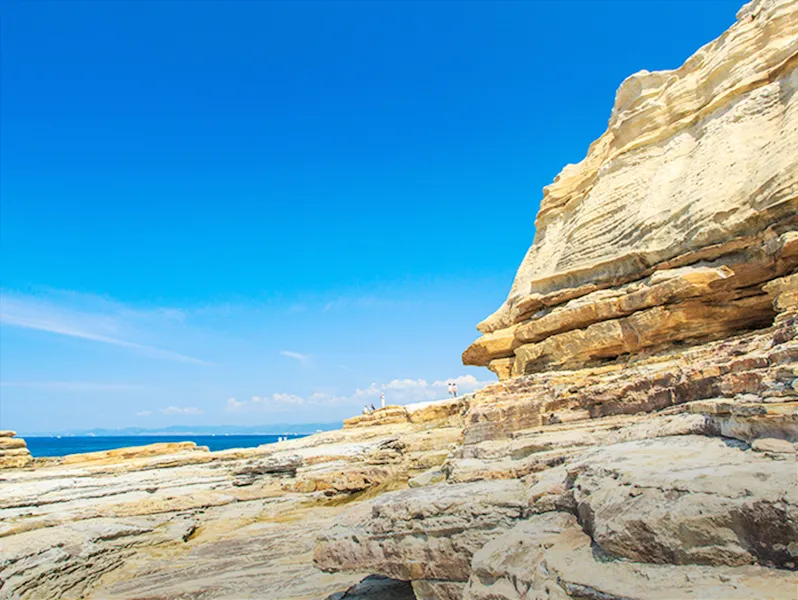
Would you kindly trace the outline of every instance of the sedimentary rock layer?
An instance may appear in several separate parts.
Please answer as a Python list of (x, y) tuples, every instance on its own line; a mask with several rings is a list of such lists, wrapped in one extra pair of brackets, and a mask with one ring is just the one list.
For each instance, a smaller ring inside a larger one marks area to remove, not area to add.
[(737, 23), (717, 40), (703, 47), (678, 70), (631, 75), (619, 88), (607, 132), (593, 144), (582, 163), (567, 166), (545, 191), (537, 218), (535, 241), (520, 266), (506, 303), (477, 327), (484, 334), (462, 354), (465, 364), (487, 366), (503, 379), (554, 367), (574, 368), (647, 350), (726, 337), (738, 331), (765, 325), (783, 308), (767, 306), (765, 286), (772, 280), (791, 275), (798, 265), (798, 97), (798, 4), (785, 0), (757, 0), (740, 11)]
[(16, 431), (6, 430), (0, 430), (0, 469), (6, 468), (23, 467), (29, 466), (32, 462), (32, 457), (23, 438), (16, 437)]
[(360, 565), (389, 577), (411, 579), (418, 599), (522, 600), (532, 598), (789, 598), (798, 590), (798, 464), (798, 134), (798, 3), (788, 0), (760, 0), (743, 7), (733, 28), (673, 71), (635, 74), (620, 87), (607, 132), (592, 145), (584, 162), (567, 167), (545, 192), (536, 223), (537, 234), (504, 305), (478, 327), (483, 334), (462, 356), (466, 364), (489, 366), (503, 381), (480, 390), (467, 400), (462, 441), (441, 466), (411, 480), (411, 490), (390, 493), (351, 513), (321, 537), (314, 558), (320, 567), (332, 572)]
[[(673, 71), (635, 74), (620, 87), (607, 132), (592, 145), (583, 163), (568, 167), (544, 193), (535, 239), (503, 308), (479, 326), (484, 335), (464, 353), (465, 363), (489, 366), (503, 379), (464, 398), (385, 409), (347, 419), (345, 429), (249, 450), (214, 452), (188, 444), (132, 449), (13, 465), (0, 471), (0, 598), (155, 598), (167, 600), (207, 598), (458, 600), (748, 598), (792, 599), (798, 586), (798, 215), (796, 204), (798, 184), (798, 1), (758, 0), (741, 9), (735, 26)], [(1, 435), (6, 453), (22, 450), (13, 436)]]
[[(379, 426), (327, 433), (251, 449), (211, 452), (192, 443), (161, 444), (48, 459), (37, 459), (27, 468), (6, 468), (0, 471), (0, 599), (155, 598), (270, 598), (282, 600), (316, 598), (342, 594), (370, 573), (364, 569), (330, 576), (312, 567), (312, 554), (317, 533), (337, 522), (350, 502), (405, 485), (406, 479), (442, 463), (460, 432), (440, 421), (399, 427)], [(359, 588), (360, 598), (369, 590), (406, 599), (410, 586), (373, 581)]]
[[(413, 580), (417, 598), (523, 599), (528, 598), (669, 598), (672, 589), (682, 598), (787, 598), (798, 584), (798, 462), (798, 312), (790, 311), (774, 326), (728, 339), (695, 345), (682, 352), (636, 357), (633, 362), (573, 370), (551, 370), (488, 386), (471, 396), (463, 427), (463, 441), (429, 477), (415, 477), (417, 488), (387, 494), (346, 514), (337, 525), (320, 536), (314, 559), (321, 568), (332, 571), (354, 569), (356, 564), (389, 577)], [(663, 582), (677, 580), (677, 587), (662, 591)]]

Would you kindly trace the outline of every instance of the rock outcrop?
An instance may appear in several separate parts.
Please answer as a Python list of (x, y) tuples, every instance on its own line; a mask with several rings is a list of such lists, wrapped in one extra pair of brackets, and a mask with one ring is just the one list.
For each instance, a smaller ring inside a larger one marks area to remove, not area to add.
[(16, 437), (16, 431), (6, 430), (0, 430), (0, 469), (26, 467), (32, 463), (32, 457), (23, 438)]
[(483, 335), (463, 353), (464, 364), (490, 367), (502, 380), (475, 393), (463, 406), (462, 440), (441, 466), (410, 480), (411, 490), (390, 492), (353, 510), (321, 536), (314, 556), (318, 567), (334, 573), (361, 567), (391, 578), (411, 580), (418, 599), (522, 600), (534, 598), (626, 599), (635, 598), (793, 598), (798, 588), (798, 114), (798, 3), (791, 0), (757, 0), (739, 11), (737, 24), (674, 71), (634, 74), (619, 89), (607, 132), (591, 146), (585, 161), (567, 167), (545, 192), (536, 223), (536, 236), (502, 308), (477, 327)]
[(405, 599), (412, 591), (407, 583), (370, 577), (367, 569), (331, 575), (314, 568), (312, 558), (318, 532), (339, 522), (350, 504), (376, 497), (380, 492), (406, 487), (407, 479), (440, 465), (463, 432), (441, 420), (329, 432), (255, 448), (211, 452), (190, 442), (161, 444), (30, 461), (0, 470), (0, 599), (155, 598), (272, 598), (281, 600), (340, 597)]
[(592, 144), (583, 162), (567, 166), (545, 191), (537, 218), (535, 241), (520, 266), (506, 303), (478, 327), (483, 334), (463, 355), (464, 363), (489, 367), (502, 379), (554, 368), (577, 368), (648, 352), (721, 338), (769, 324), (777, 312), (788, 309), (790, 293), (775, 308), (768, 300), (768, 284), (792, 273), (798, 264), (798, 115), (798, 9), (793, 1), (757, 0), (740, 11), (737, 23), (717, 40), (703, 47), (678, 70), (634, 74), (620, 86), (606, 133)]
[(200, 598), (489, 600), (576, 599), (582, 600), (795, 598), (798, 582), (798, 98), (798, 1), (756, 0), (739, 11), (737, 24), (674, 71), (635, 74), (620, 86), (608, 129), (580, 164), (569, 166), (544, 193), (534, 243), (521, 266), (506, 304), (479, 326), (482, 336), (464, 352), (464, 363), (490, 367), (501, 380), (463, 398), (382, 409), (346, 420), (343, 429), (253, 449), (213, 452), (188, 443), (22, 462), (0, 471), (0, 599), (95, 598)]

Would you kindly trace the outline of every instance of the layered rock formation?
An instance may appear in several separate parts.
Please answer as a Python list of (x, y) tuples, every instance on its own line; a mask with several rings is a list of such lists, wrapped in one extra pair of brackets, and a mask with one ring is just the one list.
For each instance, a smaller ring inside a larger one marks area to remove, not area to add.
[(484, 335), (463, 353), (464, 363), (490, 367), (501, 379), (553, 368), (577, 368), (684, 344), (693, 344), (764, 326), (775, 316), (763, 286), (793, 272), (798, 262), (798, 135), (797, 15), (794, 2), (760, 0), (739, 11), (738, 22), (719, 39), (703, 47), (678, 70), (650, 73), (645, 70), (628, 78), (619, 89), (606, 134), (593, 143), (582, 163), (567, 166), (545, 191), (536, 222), (535, 241), (520, 266), (509, 296), (501, 308), (477, 327)]
[(334, 572), (361, 568), (399, 580), (411, 580), (418, 599), (521, 600), (536, 598), (624, 599), (635, 598), (794, 598), (798, 587), (798, 172), (798, 3), (788, 0), (759, 0), (743, 7), (734, 26), (675, 71), (635, 74), (620, 86), (608, 129), (580, 164), (568, 166), (544, 192), (533, 245), (522, 262), (505, 305), (478, 326), (483, 335), (463, 353), (464, 363), (488, 367), (502, 379), (465, 400), (462, 442), (440, 467), (411, 480), (411, 490), (391, 492), (353, 510), (320, 537), (314, 558), (320, 568)]
[(0, 430), (0, 469), (4, 468), (23, 467), (29, 466), (32, 462), (32, 457), (23, 438), (16, 437), (16, 431), (4, 430)]
[(492, 600), (567, 599), (794, 598), (798, 589), (798, 90), (798, 1), (756, 0), (739, 11), (737, 24), (674, 71), (633, 75), (619, 89), (609, 128), (579, 165), (570, 166), (545, 190), (534, 243), (522, 264), (506, 304), (478, 327), (483, 334), (464, 354), (465, 363), (490, 367), (502, 380), (464, 398), (380, 410), (346, 420), (344, 429), (254, 449), (211, 452), (188, 443), (34, 461), (0, 471), (0, 598), (196, 598)]
[(571, 371), (548, 371), (484, 387), (470, 399), (463, 426), (463, 439), (437, 471), (440, 479), (412, 479), (423, 487), (388, 493), (353, 511), (322, 535), (314, 557), (320, 568), (336, 572), (357, 567), (397, 579), (412, 581), (418, 599), (631, 598), (791, 598), (798, 585), (798, 312), (785, 312), (776, 326), (648, 359)]
[(371, 578), (361, 586), (356, 585), (370, 574), (366, 569), (331, 576), (313, 567), (312, 554), (318, 532), (337, 522), (352, 502), (367, 500), (383, 491), (404, 487), (408, 478), (443, 462), (462, 430), (439, 421), (399, 426), (378, 426), (326, 433), (257, 448), (211, 452), (192, 443), (161, 444), (48, 459), (35, 459), (32, 467), (0, 469), (0, 599), (141, 598), (177, 599), (192, 598), (252, 598), (293, 599), (337, 597), (408, 597), (409, 585)]

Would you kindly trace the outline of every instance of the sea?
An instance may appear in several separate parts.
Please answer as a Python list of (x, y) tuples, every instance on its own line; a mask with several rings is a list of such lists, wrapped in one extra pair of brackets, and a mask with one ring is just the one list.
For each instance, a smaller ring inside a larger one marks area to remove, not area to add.
[(74, 436), (24, 437), (30, 452), (35, 457), (61, 456), (70, 454), (100, 451), (165, 442), (193, 441), (199, 446), (208, 446), (211, 451), (215, 451), (236, 448), (247, 448), (277, 442), (279, 438), (295, 439), (304, 436), (299, 434), (278, 435), (264, 434), (227, 434), (205, 435), (179, 434), (181, 435), (146, 435), (124, 436)]

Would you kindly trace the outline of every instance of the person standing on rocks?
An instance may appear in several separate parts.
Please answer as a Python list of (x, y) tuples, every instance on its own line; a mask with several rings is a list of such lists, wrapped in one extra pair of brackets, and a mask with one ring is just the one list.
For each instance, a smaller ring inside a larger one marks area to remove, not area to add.
[(453, 397), (453, 386), (452, 382), (449, 382), (448, 385), (448, 395), (451, 397)]
[(458, 391), (456, 382), (453, 382), (452, 385), (452, 394), (454, 398), (458, 397)]
[(385, 408), (385, 395), (386, 394), (382, 393), (380, 395), (381, 408)]

